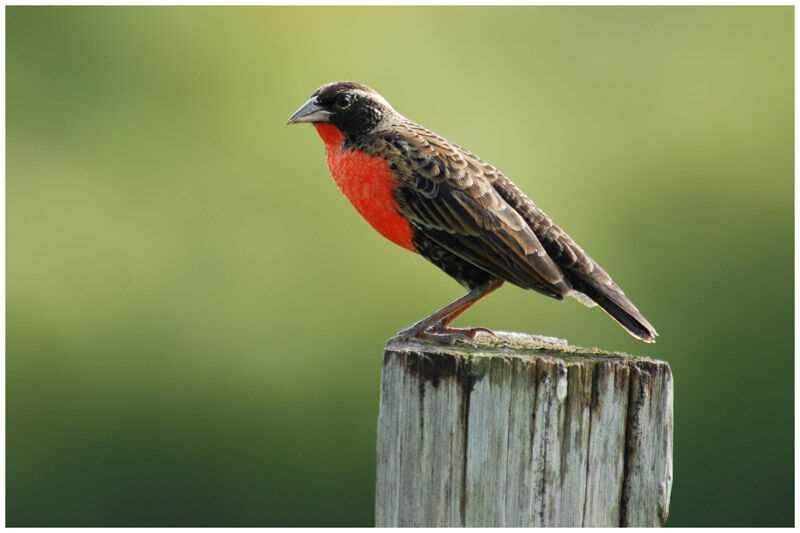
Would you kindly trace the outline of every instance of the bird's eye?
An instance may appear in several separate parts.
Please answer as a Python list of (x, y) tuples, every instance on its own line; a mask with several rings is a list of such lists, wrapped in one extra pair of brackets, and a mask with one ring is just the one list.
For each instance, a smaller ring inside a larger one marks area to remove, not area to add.
[(347, 94), (340, 94), (336, 99), (335, 103), (337, 108), (341, 109), (345, 109), (351, 105), (352, 99), (351, 95)]

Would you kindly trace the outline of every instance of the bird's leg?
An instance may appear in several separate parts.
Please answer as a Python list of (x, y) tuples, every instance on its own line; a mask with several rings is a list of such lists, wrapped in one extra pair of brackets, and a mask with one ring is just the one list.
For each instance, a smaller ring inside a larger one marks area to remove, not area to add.
[(452, 344), (458, 339), (466, 340), (471, 342), (479, 332), (486, 332), (496, 337), (493, 332), (485, 328), (458, 329), (448, 327), (451, 322), (479, 300), (498, 288), (503, 284), (503, 280), (493, 280), (486, 284), (474, 288), (468, 293), (410, 327), (398, 333), (398, 338), (405, 340), (419, 338), (442, 344)]
[(497, 338), (494, 332), (487, 328), (480, 327), (474, 328), (450, 328), (449, 324), (462, 314), (479, 300), (486, 296), (497, 289), (503, 284), (503, 280), (493, 280), (479, 298), (475, 299), (449, 315), (434, 325), (431, 329), (434, 333), (461, 334), (468, 336), (472, 340), (480, 332), (487, 333)]

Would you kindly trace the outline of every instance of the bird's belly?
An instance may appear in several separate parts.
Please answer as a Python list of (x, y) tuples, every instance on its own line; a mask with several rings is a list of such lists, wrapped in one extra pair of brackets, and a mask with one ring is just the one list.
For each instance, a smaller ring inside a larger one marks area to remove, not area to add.
[(386, 238), (398, 245), (412, 251), (416, 251), (412, 241), (414, 230), (410, 223), (398, 213), (396, 200), (394, 196), (395, 178), (386, 161), (362, 152), (350, 150), (341, 150), (331, 147), (326, 145), (327, 151), (326, 158), (330, 172), (338, 187), (367, 222), (377, 231)]

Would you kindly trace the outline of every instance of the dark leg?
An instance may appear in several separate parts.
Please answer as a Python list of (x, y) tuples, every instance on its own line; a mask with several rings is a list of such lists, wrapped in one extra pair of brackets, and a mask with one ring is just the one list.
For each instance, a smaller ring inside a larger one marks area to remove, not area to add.
[(458, 339), (472, 341), (479, 331), (495, 334), (486, 328), (458, 329), (448, 327), (451, 322), (479, 300), (498, 288), (503, 284), (502, 280), (494, 279), (487, 283), (474, 288), (468, 293), (410, 327), (398, 333), (398, 338), (406, 340), (417, 338), (443, 344), (452, 344)]
[(449, 315), (437, 324), (433, 326), (433, 330), (437, 333), (464, 333), (472, 339), (476, 336), (478, 332), (484, 332), (498, 338), (490, 329), (480, 327), (476, 328), (450, 328), (449, 324), (462, 314), (479, 300), (486, 296), (497, 289), (503, 284), (503, 280), (493, 280), (485, 292), (478, 298), (465, 305), (455, 312)]

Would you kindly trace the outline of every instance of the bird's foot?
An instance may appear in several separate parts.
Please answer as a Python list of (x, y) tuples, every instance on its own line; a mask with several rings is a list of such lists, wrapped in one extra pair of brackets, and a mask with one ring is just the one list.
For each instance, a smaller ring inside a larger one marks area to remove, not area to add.
[(497, 335), (489, 329), (481, 327), (473, 328), (452, 328), (440, 323), (434, 326), (429, 330), (433, 333), (443, 335), (454, 335), (459, 336), (456, 338), (462, 338), (467, 337), (470, 341), (474, 340), (478, 333), (485, 333), (490, 335), (497, 339)]
[(480, 327), (474, 328), (452, 328), (439, 324), (426, 329), (412, 327), (398, 333), (396, 339), (405, 341), (414, 340), (423, 340), (437, 344), (452, 345), (458, 340), (462, 340), (471, 344), (475, 344), (475, 337), (480, 333), (486, 333), (496, 338), (498, 336), (489, 329)]

